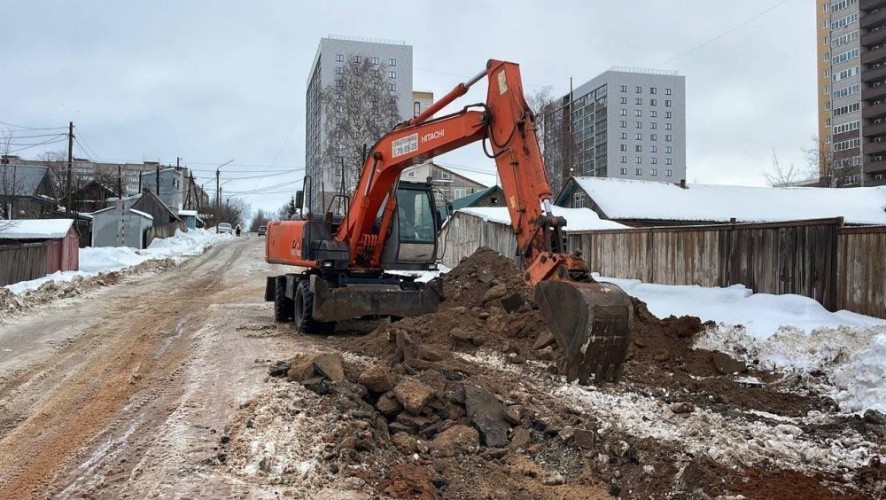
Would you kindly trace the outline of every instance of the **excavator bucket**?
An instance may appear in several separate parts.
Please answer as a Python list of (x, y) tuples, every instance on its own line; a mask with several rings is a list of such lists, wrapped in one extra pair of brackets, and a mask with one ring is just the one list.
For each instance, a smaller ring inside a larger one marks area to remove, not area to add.
[(591, 283), (553, 280), (539, 282), (536, 286), (536, 301), (550, 328), (558, 346), (565, 356), (560, 363), (561, 373), (566, 375), (567, 380), (585, 384), (592, 380), (597, 383), (618, 381), (630, 341), (633, 318), (633, 308), (631, 298), (617, 286), (609, 283)]

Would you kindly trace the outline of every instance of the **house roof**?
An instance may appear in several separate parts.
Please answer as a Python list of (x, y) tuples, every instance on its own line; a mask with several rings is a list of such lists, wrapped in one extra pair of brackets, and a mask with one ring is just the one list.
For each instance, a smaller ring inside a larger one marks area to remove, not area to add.
[(846, 224), (886, 224), (886, 186), (853, 188), (761, 187), (691, 184), (685, 189), (670, 183), (594, 177), (574, 177), (574, 182), (585, 191), (608, 219), (663, 220), (728, 222), (733, 218), (741, 222), (766, 222), (843, 217)]
[[(138, 215), (146, 218), (153, 221), (153, 216), (149, 214), (136, 209), (129, 208), (129, 211)], [(103, 213), (111, 210), (115, 210), (117, 207), (109, 207), (93, 212), (93, 216), (97, 214)]]
[[(567, 219), (567, 224), (564, 228), (566, 232), (575, 232), (599, 230), (625, 229), (629, 227), (613, 221), (601, 219), (594, 211), (588, 208), (568, 208), (552, 206), (553, 215)], [(475, 216), (487, 221), (510, 225), (510, 217), (507, 207), (470, 207), (458, 210), (457, 212)]]
[(132, 207), (139, 206), (141, 209), (141, 202), (147, 197), (152, 197), (164, 209), (165, 209), (174, 220), (180, 220), (176, 212), (171, 209), (165, 202), (151, 190), (145, 190), (139, 198), (139, 199), (132, 203)]
[(18, 219), (20, 220), (3, 221), (0, 225), (0, 239), (51, 239), (64, 238), (69, 231), (73, 223), (73, 219)]
[(32, 196), (37, 190), (40, 184), (46, 175), (48, 170), (47, 166), (18, 165), (14, 164), (0, 164), (0, 191), (8, 192), (8, 194), (18, 196)]
[(496, 185), (485, 189), (479, 190), (469, 195), (456, 199), (451, 202), (454, 210), (472, 206), (476, 202), (491, 192), (500, 191), (500, 187)]
[(198, 214), (199, 213), (195, 210), (178, 210), (178, 215), (181, 216), (197, 216)]

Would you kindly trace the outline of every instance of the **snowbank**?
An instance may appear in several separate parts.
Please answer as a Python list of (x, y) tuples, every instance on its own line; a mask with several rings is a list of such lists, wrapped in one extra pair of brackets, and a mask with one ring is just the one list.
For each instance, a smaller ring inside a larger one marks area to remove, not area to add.
[[(628, 229), (628, 226), (612, 221), (600, 219), (596, 212), (588, 208), (568, 208), (552, 206), (553, 215), (565, 218), (567, 222), (565, 229), (566, 232), (597, 230)], [(507, 207), (470, 207), (457, 210), (480, 218), (487, 221), (503, 224), (511, 224)]]
[(118, 271), (151, 260), (171, 258), (178, 262), (186, 257), (202, 254), (205, 249), (218, 241), (232, 239), (232, 234), (217, 234), (213, 231), (201, 229), (193, 229), (186, 232), (177, 231), (174, 237), (162, 239), (155, 239), (147, 249), (140, 250), (128, 247), (94, 247), (83, 248), (79, 250), (80, 271), (57, 272), (41, 278), (17, 283), (5, 286), (13, 293), (20, 294), (39, 288), (43, 284), (50, 281), (71, 281), (76, 276), (94, 276), (101, 272)]
[(722, 351), (749, 362), (757, 362), (761, 367), (819, 375), (818, 389), (836, 400), (844, 411), (861, 413), (869, 409), (886, 412), (886, 321), (846, 311), (830, 312), (812, 299), (797, 295), (757, 294), (741, 285), (724, 288), (705, 288), (697, 286), (675, 286), (648, 284), (637, 281), (595, 276), (598, 280), (616, 283), (629, 294), (645, 302), (652, 313), (659, 317), (689, 315), (717, 322), (718, 326), (704, 333), (695, 344), (697, 348)]

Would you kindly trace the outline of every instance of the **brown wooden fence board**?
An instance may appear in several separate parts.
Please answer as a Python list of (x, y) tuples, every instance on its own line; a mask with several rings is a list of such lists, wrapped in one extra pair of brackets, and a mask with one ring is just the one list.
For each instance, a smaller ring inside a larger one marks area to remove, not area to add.
[(0, 287), (10, 284), (42, 277), (46, 275), (46, 243), (32, 243), (8, 245), (0, 245)]
[(886, 227), (874, 228), (843, 228), (839, 230), (838, 244), (839, 246), (836, 279), (837, 303), (839, 308), (879, 317), (886, 318)]

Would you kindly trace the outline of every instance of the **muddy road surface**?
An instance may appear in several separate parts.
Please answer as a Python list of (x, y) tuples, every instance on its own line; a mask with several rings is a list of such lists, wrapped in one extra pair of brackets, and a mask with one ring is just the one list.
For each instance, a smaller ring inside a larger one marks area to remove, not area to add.
[(0, 498), (26, 498), (94, 496), (107, 498), (196, 495), (214, 497), (244, 494), (273, 497), (274, 487), (262, 492), (240, 479), (223, 477), (210, 470), (202, 470), (201, 462), (215, 455), (221, 433), (240, 407), (264, 388), (268, 360), (293, 355), (292, 332), (272, 324), (270, 307), (263, 302), (264, 276), (280, 271), (263, 262), (262, 238), (242, 237), (216, 245), (203, 254), (164, 272), (124, 278), (124, 282), (75, 298), (58, 301), (0, 323)]

